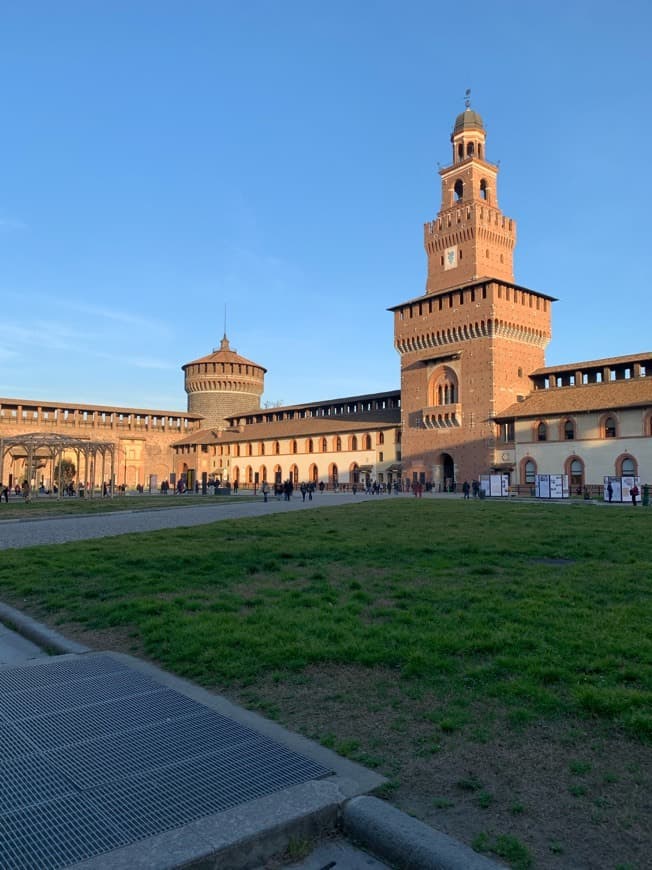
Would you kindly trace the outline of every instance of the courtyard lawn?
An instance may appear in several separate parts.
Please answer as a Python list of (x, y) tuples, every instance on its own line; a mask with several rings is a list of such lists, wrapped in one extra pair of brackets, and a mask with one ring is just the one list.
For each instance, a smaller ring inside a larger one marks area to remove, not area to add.
[(638, 867), (651, 850), (648, 829), (652, 719), (652, 558), (648, 543), (652, 512), (642, 508), (585, 504), (506, 503), (495, 500), (416, 500), (400, 498), (335, 508), (2, 553), (0, 597), (90, 645), (132, 652), (264, 712), (389, 776), (384, 795), (409, 811), (517, 867)]

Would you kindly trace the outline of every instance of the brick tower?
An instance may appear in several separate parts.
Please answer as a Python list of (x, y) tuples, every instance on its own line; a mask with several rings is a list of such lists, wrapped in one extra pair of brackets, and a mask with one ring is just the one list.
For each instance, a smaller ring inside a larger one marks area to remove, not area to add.
[(229, 342), (225, 333), (219, 347), (211, 354), (188, 363), (181, 367), (185, 375), (185, 389), (188, 395), (188, 412), (205, 416), (204, 426), (221, 428), (227, 426), (226, 417), (257, 410), (260, 406), (260, 398), (264, 389), (265, 368), (239, 355), (230, 348)]
[(395, 346), (401, 357), (402, 444), (403, 478), (431, 481), (436, 485), (470, 480), (491, 470), (510, 471), (513, 466), (513, 447), (506, 438), (499, 444), (493, 417), (530, 390), (528, 373), (544, 365), (544, 351), (551, 334), (551, 305), (553, 297), (514, 284), (513, 254), (516, 238), (516, 223), (499, 210), (497, 191), (498, 167), (485, 159), (486, 134), (481, 116), (470, 108), (467, 91), (466, 110), (457, 116), (451, 137), (452, 163), (440, 171), (442, 186), (440, 211), (435, 219), (424, 226), (424, 242), (428, 263), (425, 294), (391, 308), (395, 318)]

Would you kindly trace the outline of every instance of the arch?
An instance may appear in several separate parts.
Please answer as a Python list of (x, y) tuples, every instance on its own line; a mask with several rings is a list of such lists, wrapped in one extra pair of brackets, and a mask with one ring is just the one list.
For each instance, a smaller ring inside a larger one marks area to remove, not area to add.
[(358, 443), (357, 436), (353, 435), (352, 434), (349, 438), (349, 442), (348, 449), (351, 451), (357, 451), (358, 447)]
[(547, 425), (544, 421), (540, 421), (536, 424), (535, 431), (535, 440), (541, 442), (547, 441)]
[(314, 451), (314, 443), (312, 438), (307, 438), (306, 441), (305, 445), (306, 453), (313, 453)]
[(265, 465), (261, 465), (259, 469), (259, 482), (263, 483), (267, 481), (267, 469)]
[(461, 201), (463, 197), (464, 193), (464, 185), (463, 180), (458, 178), (455, 182), (454, 187), (455, 201)]
[(615, 464), (617, 475), (625, 477), (627, 476), (638, 477), (638, 464), (636, 459), (629, 454), (625, 453), (618, 457)]
[(561, 429), (560, 436), (562, 440), (575, 440), (576, 434), (576, 429), (575, 422), (571, 418), (567, 418), (561, 422)]
[(245, 482), (248, 484), (253, 484), (253, 471), (252, 466), (248, 465), (245, 470)]
[(330, 463), (328, 471), (329, 485), (337, 488), (338, 482), (338, 467), (336, 463)]
[(253, 455), (253, 447), (252, 443), (248, 442), (246, 446), (246, 455), (250, 457), (251, 456)]
[(372, 440), (370, 434), (366, 434), (363, 436), (362, 447), (363, 450), (372, 450)]
[(238, 482), (239, 484), (240, 476), (240, 469), (238, 465), (232, 467), (231, 472), (231, 481), (234, 482)]
[(565, 472), (568, 476), (571, 493), (580, 494), (583, 489), (585, 481), (585, 469), (583, 460), (578, 455), (572, 455), (566, 459), (565, 466)]
[(467, 149), (466, 150), (467, 156), (472, 156), (474, 155), (475, 147), (473, 142), (469, 142), (467, 145)]
[(340, 436), (335, 436), (333, 439), (333, 451), (338, 452), (342, 450), (342, 441)]
[(259, 455), (264, 456), (265, 454), (265, 443), (261, 441), (260, 443), (259, 441)]
[(520, 472), (519, 476), (522, 483), (525, 484), (534, 485), (536, 480), (537, 468), (537, 463), (533, 458), (526, 456), (521, 460), (520, 467)]
[(462, 160), (464, 156), (464, 148), (463, 143), (459, 142), (457, 150), (458, 160)]
[(349, 465), (349, 483), (356, 485), (360, 483), (360, 470), (358, 464), (354, 462)]
[(290, 451), (293, 455), (298, 453), (298, 445), (296, 439), (293, 439), (290, 443)]
[(381, 431), (382, 432), (377, 433), (377, 444), (380, 445), (384, 445), (385, 440), (384, 435), (385, 434)]
[(431, 375), (428, 386), (428, 405), (431, 406), (454, 404), (458, 403), (459, 399), (458, 379), (454, 370), (450, 366), (443, 365), (436, 368)]
[(480, 182), (480, 198), (488, 202), (489, 197), (488, 192), (488, 187), (486, 179), (482, 178)]
[(289, 478), (293, 485), (296, 486), (299, 480), (299, 475), (298, 468), (296, 464), (291, 464), (289, 472)]
[(612, 413), (604, 415), (601, 421), (601, 434), (602, 438), (616, 438), (618, 435), (618, 422), (617, 417)]
[(316, 464), (312, 463), (309, 468), (308, 476), (309, 482), (316, 483), (318, 480), (318, 468)]
[(233, 455), (237, 457), (241, 456), (240, 455), (240, 446), (239, 444), (235, 444), (234, 447), (234, 451)]
[(273, 445), (273, 452), (276, 456), (280, 454), (280, 445), (279, 441), (275, 441)]
[(273, 472), (275, 485), (282, 483), (282, 471), (281, 466), (278, 464), (274, 466)]

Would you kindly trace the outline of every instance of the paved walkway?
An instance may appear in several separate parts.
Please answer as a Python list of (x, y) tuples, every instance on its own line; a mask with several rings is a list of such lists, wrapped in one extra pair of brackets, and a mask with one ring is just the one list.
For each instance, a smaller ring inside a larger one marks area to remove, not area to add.
[(240, 500), (236, 496), (227, 502), (211, 503), (196, 505), (175, 505), (152, 509), (119, 511), (109, 513), (86, 515), (69, 515), (64, 517), (11, 520), (0, 521), (0, 549), (18, 548), (113, 536), (136, 532), (147, 532), (170, 528), (187, 527), (208, 524), (221, 520), (265, 516), (270, 514), (346, 504), (352, 504), (396, 497), (387, 495), (369, 496), (360, 493), (354, 496), (350, 493), (325, 493), (315, 495), (312, 501), (294, 497), (289, 502), (271, 497), (266, 504), (261, 497), (258, 501)]

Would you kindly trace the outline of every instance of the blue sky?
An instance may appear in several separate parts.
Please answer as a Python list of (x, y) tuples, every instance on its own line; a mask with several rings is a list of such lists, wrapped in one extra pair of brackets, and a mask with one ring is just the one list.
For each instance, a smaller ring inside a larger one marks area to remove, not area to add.
[(227, 308), (227, 331), (233, 348), (268, 368), (264, 400), (285, 404), (399, 388), (399, 360), (392, 343), (392, 316), (386, 308), (424, 292), (426, 271), (421, 232), (439, 209), (438, 165), (450, 162), (450, 133), (468, 87), (487, 128), (487, 158), (500, 164), (499, 205), (519, 226), (514, 270), (517, 282), (557, 297), (548, 364), (652, 350), (647, 331), (652, 312), (649, 271), (651, 178), (646, 157), (652, 142), (649, 35), (652, 30), (652, 5), (647, 0), (460, 3), (312, 0), (42, 0), (0, 1), (0, 67), (2, 123), (0, 178), (0, 295), (4, 320), (0, 345), (0, 396), (183, 410), (186, 406), (181, 365), (219, 346)]

